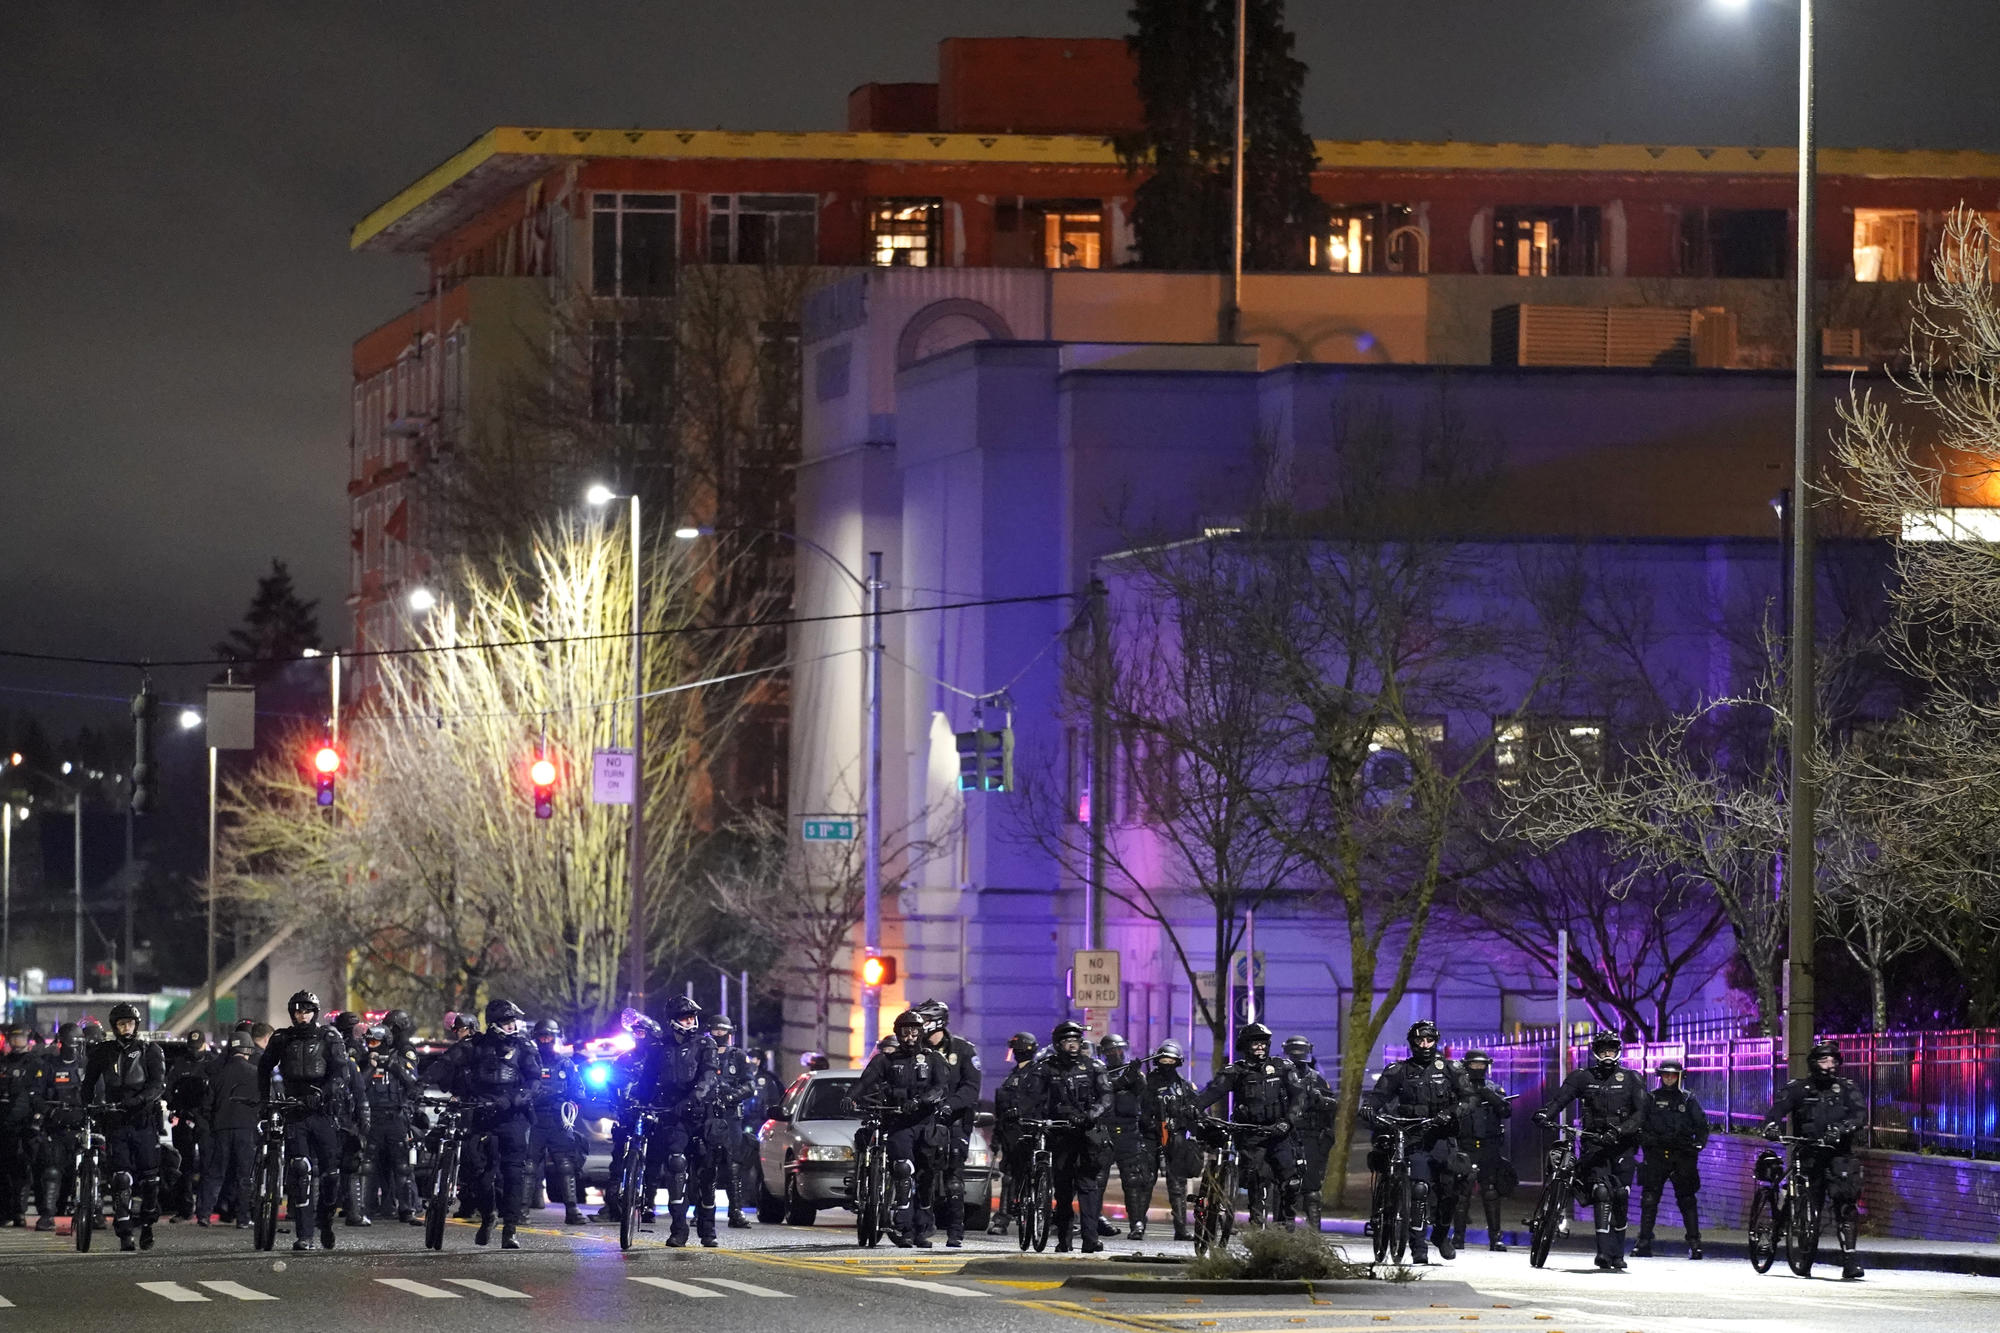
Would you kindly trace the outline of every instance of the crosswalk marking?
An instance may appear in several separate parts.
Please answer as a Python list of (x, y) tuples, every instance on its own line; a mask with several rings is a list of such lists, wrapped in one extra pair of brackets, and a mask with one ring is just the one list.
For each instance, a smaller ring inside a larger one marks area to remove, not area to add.
[(987, 1293), (940, 1282), (926, 1281), (900, 1277), (864, 1277), (860, 1281), (882, 1284), (893, 1284), (958, 1297), (988, 1297)]
[(199, 1285), (217, 1293), (242, 1301), (268, 1301), (279, 1299), (274, 1295), (263, 1292), (233, 1281), (211, 1280), (201, 1280)]
[(630, 1276), (629, 1280), (695, 1298), (723, 1298), (723, 1293), (660, 1277), (646, 1276)]
[(752, 1296), (770, 1298), (792, 1298), (791, 1294), (766, 1287), (731, 1279), (705, 1277), (699, 1280), (710, 1284), (739, 1291)]
[(459, 1298), (459, 1293), (442, 1289), (422, 1282), (403, 1278), (376, 1278), (378, 1283), (425, 1298)]
[(530, 1299), (530, 1294), (481, 1280), (460, 1278), (446, 1278), (447, 1282), (487, 1296), (508, 1299)]
[(13, 1302), (0, 1295), (0, 1308), (14, 1308)]
[(139, 1287), (174, 1302), (208, 1302), (210, 1298), (172, 1281), (138, 1282)]

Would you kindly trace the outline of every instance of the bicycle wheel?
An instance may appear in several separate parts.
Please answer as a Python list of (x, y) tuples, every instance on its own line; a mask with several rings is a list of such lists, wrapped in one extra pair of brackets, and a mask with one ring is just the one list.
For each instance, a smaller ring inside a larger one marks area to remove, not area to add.
[(1820, 1212), (1806, 1199), (1788, 1208), (1788, 1224), (1785, 1228), (1787, 1263), (1792, 1272), (1801, 1277), (1810, 1277), (1816, 1259), (1820, 1236)]
[(1220, 1179), (1221, 1191), (1219, 1198), (1220, 1244), (1225, 1248), (1233, 1234), (1236, 1221), (1236, 1194), (1239, 1184), (1239, 1168), (1236, 1162), (1230, 1161), (1223, 1168)]
[(1753, 1192), (1747, 1228), (1746, 1245), (1749, 1259), (1755, 1271), (1760, 1274), (1767, 1273), (1774, 1263), (1777, 1247), (1777, 1214), (1780, 1210), (1774, 1190), (1761, 1186)]
[(1388, 1189), (1386, 1180), (1378, 1177), (1374, 1182), (1371, 1194), (1370, 1234), (1373, 1244), (1374, 1262), (1380, 1264), (1388, 1262), (1390, 1223), (1387, 1205)]
[(1040, 1164), (1033, 1171), (1031, 1177), (1031, 1194), (1028, 1201), (1034, 1233), (1033, 1247), (1038, 1253), (1045, 1250), (1053, 1224), (1055, 1209), (1053, 1183), (1048, 1165)]
[(1011, 1196), (1008, 1202), (1011, 1216), (1015, 1224), (1018, 1246), (1025, 1253), (1032, 1245), (1032, 1228), (1024, 1202), (1027, 1197), (1026, 1181), (1017, 1178), (1011, 1185)]
[(653, 1202), (653, 1191), (649, 1188), (646, 1167), (647, 1143), (644, 1135), (636, 1135), (628, 1140), (619, 1186), (620, 1211), (619, 1218), (619, 1241), (621, 1250), (629, 1250), (638, 1238), (644, 1209)]
[(458, 1172), (459, 1144), (454, 1140), (444, 1145), (439, 1153), (437, 1170), (433, 1180), (432, 1191), (426, 1206), (425, 1227), (425, 1247), (435, 1251), (441, 1251)]
[(80, 1159), (75, 1188), (75, 1204), (72, 1219), (73, 1239), (77, 1252), (88, 1252), (91, 1246), (92, 1234), (101, 1223), (101, 1203), (96, 1154), (87, 1150)]
[(1568, 1203), (1567, 1181), (1559, 1178), (1550, 1179), (1530, 1218), (1531, 1243), (1530, 1262), (1532, 1267), (1541, 1268), (1546, 1262)]
[(1400, 1175), (1392, 1184), (1390, 1192), (1390, 1209), (1392, 1214), (1389, 1242), (1392, 1262), (1402, 1265), (1409, 1256), (1410, 1228), (1412, 1213), (1411, 1183), (1407, 1175)]
[(865, 1152), (856, 1172), (856, 1193), (855, 1204), (857, 1245), (866, 1248), (873, 1248), (880, 1238), (881, 1216), (877, 1194), (879, 1187), (877, 1177), (878, 1153), (872, 1143)]
[(278, 1214), (283, 1183), (282, 1151), (274, 1145), (267, 1144), (260, 1148), (254, 1183), (253, 1244), (260, 1252), (274, 1249)]

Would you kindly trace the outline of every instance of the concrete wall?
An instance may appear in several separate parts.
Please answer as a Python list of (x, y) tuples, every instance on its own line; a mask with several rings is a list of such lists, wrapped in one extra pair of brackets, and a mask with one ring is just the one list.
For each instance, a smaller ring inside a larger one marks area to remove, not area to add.
[[(2000, 1241), (2000, 1162), (1866, 1149), (1859, 1154), (1863, 1165), (1862, 1234), (1992, 1244)], [(1711, 1138), (1701, 1164), (1704, 1187), (1699, 1198), (1704, 1228), (1739, 1229), (1747, 1225), (1753, 1181), (1751, 1171), (1757, 1154), (1769, 1145), (1758, 1136), (1719, 1134)], [(1677, 1236), (1682, 1226), (1669, 1189), (1660, 1211), (1660, 1235)], [(1831, 1220), (1822, 1246), (1833, 1249)]]

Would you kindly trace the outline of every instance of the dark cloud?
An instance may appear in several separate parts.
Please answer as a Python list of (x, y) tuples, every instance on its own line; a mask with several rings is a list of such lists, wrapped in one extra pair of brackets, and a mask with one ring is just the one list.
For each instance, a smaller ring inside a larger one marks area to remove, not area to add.
[[(373, 206), (493, 123), (828, 128), (839, 125), (845, 92), (862, 81), (931, 78), (935, 41), (947, 35), (1119, 35), (1126, 0), (982, 0), (978, 4), (822, 0), (614, 3), (84, 5), (10, 4), (0, 64), (0, 380), (0, 646), (117, 654), (200, 652), (238, 615), (271, 556), (285, 557), (338, 636), (345, 575), (345, 361), (351, 339), (408, 304), (423, 280), (413, 262), (347, 253), (347, 228)], [(1795, 5), (1753, 0), (1740, 12), (1716, 0), (1463, 0), (1376, 6), (1292, 0), (1301, 54), (1309, 63), (1308, 128), (1328, 137), (1788, 143), (1792, 135)], [(1990, 0), (1822, 5), (1825, 143), (2000, 149), (2000, 110), (1988, 94), (2000, 9)], [(30, 683), (2, 662), (0, 682)]]

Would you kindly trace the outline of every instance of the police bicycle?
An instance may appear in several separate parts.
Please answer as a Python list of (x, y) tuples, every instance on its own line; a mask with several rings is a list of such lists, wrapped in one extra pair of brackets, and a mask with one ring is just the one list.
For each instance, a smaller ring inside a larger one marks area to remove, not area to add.
[(419, 1100), (430, 1115), (432, 1123), (426, 1135), (431, 1174), (423, 1181), (425, 1204), (425, 1248), (441, 1252), (446, 1228), (458, 1188), (466, 1134), (467, 1109), (450, 1095), (434, 1090), (426, 1090)]
[(628, 1250), (636, 1243), (645, 1215), (653, 1206), (655, 1195), (648, 1169), (651, 1137), (657, 1131), (663, 1112), (657, 1107), (635, 1106), (625, 1136), (623, 1154), (614, 1183), (619, 1206), (619, 1242), (621, 1250)]
[(1777, 1140), (1789, 1151), (1789, 1162), (1770, 1148), (1760, 1152), (1752, 1169), (1755, 1182), (1747, 1229), (1747, 1254), (1756, 1272), (1763, 1275), (1773, 1266), (1781, 1237), (1789, 1269), (1799, 1277), (1809, 1277), (1816, 1261), (1822, 1228), (1822, 1213), (1801, 1158), (1804, 1149), (1833, 1147), (1824, 1140), (1782, 1136)]
[(1046, 1248), (1056, 1209), (1052, 1151), (1048, 1145), (1049, 1130), (1073, 1128), (1072, 1122), (1043, 1119), (1022, 1119), (1015, 1123), (1032, 1138), (1025, 1174), (1018, 1183), (1013, 1200), (1014, 1215), (1018, 1224), (1018, 1246), (1023, 1251), (1032, 1248), (1039, 1253)]
[(1236, 1122), (1205, 1116), (1195, 1130), (1205, 1145), (1202, 1173), (1190, 1198), (1193, 1222), (1193, 1242), (1197, 1256), (1219, 1251), (1227, 1245), (1235, 1226), (1235, 1201), (1240, 1178), (1240, 1150), (1237, 1138), (1254, 1134), (1270, 1135), (1271, 1126)]
[(855, 1212), (857, 1244), (872, 1249), (892, 1227), (893, 1215), (887, 1137), (883, 1124), (886, 1104), (878, 1100), (855, 1106), (861, 1122), (855, 1135), (856, 1148), (848, 1206)]
[(1373, 1128), (1385, 1139), (1383, 1167), (1376, 1175), (1371, 1195), (1369, 1233), (1373, 1242), (1374, 1262), (1403, 1264), (1408, 1254), (1409, 1233), (1414, 1206), (1408, 1142), (1410, 1133), (1426, 1124), (1425, 1119), (1378, 1115)]
[(102, 1170), (105, 1138), (94, 1126), (98, 1117), (114, 1114), (118, 1108), (106, 1103), (93, 1103), (82, 1108), (82, 1122), (78, 1129), (78, 1149), (76, 1154), (72, 1232), (77, 1252), (89, 1252), (93, 1231), (102, 1226), (104, 1204)]
[(1529, 1219), (1531, 1242), (1529, 1259), (1532, 1267), (1543, 1268), (1557, 1235), (1569, 1234), (1571, 1203), (1578, 1194), (1580, 1181), (1577, 1148), (1587, 1136), (1575, 1126), (1560, 1124), (1553, 1129), (1558, 1141), (1546, 1151), (1543, 1191)]
[(257, 1145), (254, 1159), (251, 1196), (248, 1205), (251, 1212), (253, 1245), (257, 1250), (268, 1251), (274, 1249), (278, 1215), (281, 1207), (285, 1182), (286, 1113), (305, 1108), (305, 1103), (296, 1099), (274, 1097), (267, 1100), (260, 1109), (256, 1132)]

